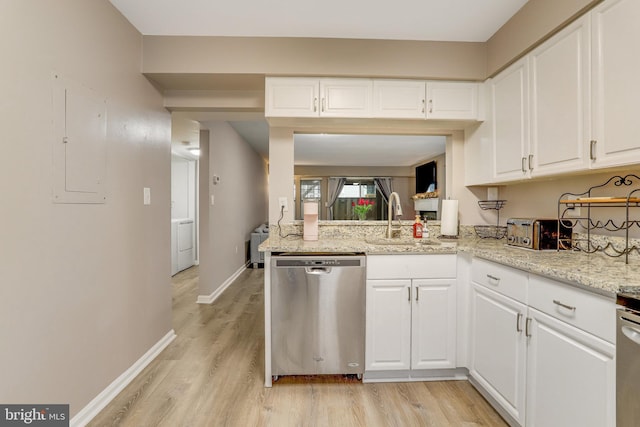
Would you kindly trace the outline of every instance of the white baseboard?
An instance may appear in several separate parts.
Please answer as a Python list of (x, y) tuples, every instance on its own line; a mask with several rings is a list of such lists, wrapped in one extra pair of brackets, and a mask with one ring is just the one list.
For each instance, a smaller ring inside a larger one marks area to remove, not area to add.
[(70, 424), (71, 427), (82, 427), (86, 425), (120, 393), (140, 372), (164, 350), (176, 337), (175, 331), (172, 329), (131, 366), (108, 386), (86, 406), (71, 419)]
[(210, 304), (214, 302), (234, 281), (243, 272), (247, 269), (248, 263), (245, 263), (217, 289), (209, 295), (199, 295), (196, 302), (199, 304)]

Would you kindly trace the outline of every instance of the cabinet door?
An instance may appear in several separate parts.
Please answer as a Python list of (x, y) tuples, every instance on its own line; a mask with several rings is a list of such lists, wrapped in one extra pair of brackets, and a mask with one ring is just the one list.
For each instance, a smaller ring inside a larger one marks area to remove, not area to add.
[(485, 120), (469, 126), (465, 128), (465, 141), (464, 145), (465, 169), (465, 185), (486, 185), (492, 183), (494, 179), (494, 169), (493, 164), (494, 160), (493, 145), (493, 119), (492, 114), (493, 96), (491, 92), (491, 80), (487, 80), (483, 85), (481, 91), (487, 95), (480, 98), (482, 103), (481, 107), (485, 112)]
[(367, 280), (366, 305), (366, 343), (365, 362), (366, 370), (410, 370), (411, 324), (411, 280)]
[(636, 0), (608, 0), (597, 6), (592, 12), (592, 45), (593, 59), (592, 94), (593, 98), (592, 133), (595, 144), (592, 162), (593, 168), (634, 164), (640, 162), (640, 145), (637, 134), (638, 104), (640, 97), (640, 86), (637, 74), (640, 67), (640, 55), (637, 54), (640, 37), (640, 26), (637, 21), (640, 14), (640, 2)]
[(411, 369), (440, 369), (456, 367), (456, 292), (454, 279), (422, 279), (412, 281), (413, 289), (411, 356)]
[(319, 79), (315, 78), (289, 78), (267, 77), (265, 81), (265, 117), (319, 117)]
[(530, 427), (578, 426), (585, 427), (615, 427), (615, 346), (590, 334), (530, 308), (529, 315), (531, 319), (528, 327), (530, 338), (527, 367), (527, 408), (526, 425)]
[(320, 115), (323, 117), (347, 117), (351, 118), (372, 117), (372, 102), (373, 84), (370, 79), (320, 79), (321, 109)]
[(427, 119), (478, 120), (478, 84), (466, 82), (427, 82), (426, 86), (427, 96)]
[(531, 107), (531, 147), (526, 164), (533, 176), (589, 169), (590, 99), (589, 93), (590, 73), (590, 22), (587, 15), (576, 21), (536, 49), (530, 55)]
[(516, 420), (523, 426), (525, 417), (526, 341), (523, 330), (525, 324), (526, 306), (523, 304), (473, 283), (472, 287), (471, 358), (470, 373), (497, 402)]
[(425, 119), (425, 104), (426, 90), (424, 81), (402, 80), (373, 80), (373, 116), (377, 118), (405, 118), (409, 119), (414, 118), (421, 119)]
[(525, 57), (508, 68), (493, 79), (491, 84), (493, 101), (493, 124), (494, 151), (495, 159), (494, 164), (496, 181), (506, 181), (514, 179), (522, 179), (528, 177), (528, 168), (524, 163), (525, 158), (528, 157), (529, 143), (529, 105), (528, 82), (528, 57)]

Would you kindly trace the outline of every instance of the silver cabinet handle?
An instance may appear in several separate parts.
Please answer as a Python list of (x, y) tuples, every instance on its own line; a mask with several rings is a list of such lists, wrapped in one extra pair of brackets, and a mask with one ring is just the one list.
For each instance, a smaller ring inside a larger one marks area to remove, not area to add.
[(591, 140), (590, 143), (590, 159), (592, 160), (596, 160), (596, 149), (595, 151), (597, 140)]
[(324, 96), (322, 99), (322, 106), (321, 111), (324, 112), (325, 110), (326, 99)]
[(553, 303), (559, 306), (569, 310), (574, 311), (576, 310), (576, 308), (575, 306), (571, 306), (564, 304), (557, 300), (553, 300)]
[(521, 169), (523, 173), (526, 173), (526, 168), (525, 164), (527, 159), (526, 157), (522, 157), (521, 160)]
[(317, 112), (317, 106), (318, 98), (316, 97), (314, 97), (313, 110), (313, 112)]
[(490, 274), (486, 274), (487, 278), (496, 282), (500, 282), (500, 278), (497, 277)]
[(408, 300), (410, 303), (411, 299), (411, 286), (408, 286)]
[(418, 290), (419, 290), (417, 286), (416, 286), (415, 290), (416, 294), (416, 301), (419, 301), (419, 294)]
[(422, 113), (425, 113), (425, 99), (422, 99)]
[(533, 170), (533, 154), (530, 154), (528, 157), (528, 166), (529, 170)]
[(429, 101), (429, 113), (432, 113), (433, 111), (433, 101), (431, 98)]
[(531, 337), (530, 328), (531, 321), (532, 319), (528, 317), (527, 318), (525, 324), (525, 336), (527, 337)]
[(522, 314), (523, 313), (519, 313), (517, 314), (516, 325), (516, 331), (518, 332), (522, 332), (521, 324)]

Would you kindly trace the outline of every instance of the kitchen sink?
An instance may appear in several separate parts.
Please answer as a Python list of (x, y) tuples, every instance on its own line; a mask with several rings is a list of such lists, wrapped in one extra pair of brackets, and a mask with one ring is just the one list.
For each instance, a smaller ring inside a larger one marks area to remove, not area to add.
[(434, 246), (441, 245), (441, 243), (433, 240), (424, 239), (402, 238), (373, 237), (365, 238), (365, 242), (370, 244), (377, 245), (396, 245), (415, 246), (419, 246), (423, 245), (428, 246)]

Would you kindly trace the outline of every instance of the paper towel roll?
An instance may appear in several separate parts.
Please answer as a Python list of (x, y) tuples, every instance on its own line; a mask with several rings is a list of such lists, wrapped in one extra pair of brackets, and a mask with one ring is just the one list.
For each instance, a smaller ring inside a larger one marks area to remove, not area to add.
[(443, 200), (442, 203), (441, 226), (441, 235), (450, 236), (458, 236), (458, 200)]

